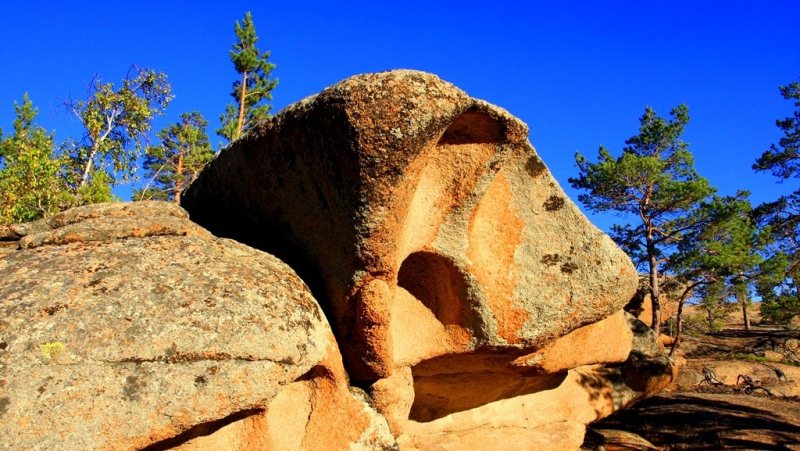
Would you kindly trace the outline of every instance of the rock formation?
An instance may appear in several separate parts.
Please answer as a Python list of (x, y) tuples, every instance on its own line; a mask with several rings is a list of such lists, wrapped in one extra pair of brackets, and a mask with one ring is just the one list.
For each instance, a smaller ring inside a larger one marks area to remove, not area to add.
[(587, 425), (670, 383), (674, 371), (649, 329), (620, 310), (633, 296), (637, 282), (633, 265), (608, 237), (591, 225), (560, 188), (527, 140), (527, 127), (502, 109), (474, 99), (434, 76), (408, 70), (352, 77), (286, 109), (219, 154), (182, 197), (184, 209), (154, 202), (86, 206), (31, 224), (0, 228), (0, 423), (0, 445), (16, 448), (181, 449), (578, 449)]
[(177, 445), (183, 449), (212, 449), (208, 441), (224, 440), (226, 449), (320, 449), (323, 441), (341, 449), (360, 442), (390, 445), (394, 442), (383, 420), (349, 393), (346, 377), (330, 327), (303, 282), (285, 264), (271, 256), (228, 239), (218, 239), (189, 221), (184, 210), (167, 203), (144, 202), (129, 204), (105, 204), (74, 209), (45, 220), (10, 228), (4, 240), (17, 246), (0, 260), (0, 449), (163, 449)]
[(795, 315), (789, 320), (788, 325), (788, 327), (792, 330), (800, 330), (800, 315)]
[(218, 156), (183, 195), (183, 204), (194, 220), (215, 233), (269, 251), (296, 268), (329, 313), (350, 370), (358, 380), (389, 376), (395, 367), (413, 365), (440, 355), (493, 348), (530, 349), (619, 311), (634, 293), (637, 275), (628, 258), (607, 236), (592, 226), (563, 192), (528, 142), (526, 126), (503, 110), (471, 98), (457, 88), (429, 74), (406, 70), (353, 77), (293, 106)]
[[(591, 225), (564, 193), (527, 140), (527, 127), (502, 109), (472, 98), (433, 75), (411, 71), (395, 71), (352, 77), (290, 107), (217, 156), (181, 198), (192, 219), (213, 232), (270, 252), (287, 262), (307, 282), (329, 316), (351, 378), (369, 389), (375, 404), (407, 446), (420, 447), (466, 436), (449, 432), (479, 430), (490, 441), (490, 429), (533, 439), (532, 429), (557, 427), (582, 432), (582, 425), (609, 413), (623, 404), (597, 393), (612, 393), (614, 377), (591, 365), (626, 362), (633, 336), (620, 310), (635, 293), (637, 278), (630, 260), (607, 236)], [(553, 412), (542, 412), (541, 404), (553, 406)]]

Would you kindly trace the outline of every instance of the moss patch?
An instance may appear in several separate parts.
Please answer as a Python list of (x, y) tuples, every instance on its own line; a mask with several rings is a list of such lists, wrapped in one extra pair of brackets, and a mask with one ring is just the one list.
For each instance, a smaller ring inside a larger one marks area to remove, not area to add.
[(525, 166), (526, 171), (533, 177), (540, 175), (546, 168), (545, 164), (542, 161), (538, 156), (531, 156), (526, 163)]

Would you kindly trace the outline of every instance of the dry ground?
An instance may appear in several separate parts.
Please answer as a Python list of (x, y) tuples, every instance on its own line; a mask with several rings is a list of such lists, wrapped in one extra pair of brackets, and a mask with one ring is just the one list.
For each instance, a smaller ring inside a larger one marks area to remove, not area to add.
[[(775, 450), (800, 450), (800, 365), (782, 346), (789, 340), (800, 339), (800, 331), (771, 326), (755, 325), (750, 333), (743, 331), (741, 319), (733, 314), (725, 329), (716, 334), (700, 334), (687, 338), (682, 347), (686, 361), (682, 374), (670, 390), (650, 398), (592, 425), (584, 445), (585, 449), (602, 450), (709, 450), (732, 449)], [(736, 383), (739, 374), (750, 375), (756, 390), (745, 390), (746, 386), (741, 379)], [(764, 352), (778, 350), (789, 354), (782, 364), (773, 362), (775, 355)], [(720, 383), (705, 381), (703, 369), (711, 369)]]

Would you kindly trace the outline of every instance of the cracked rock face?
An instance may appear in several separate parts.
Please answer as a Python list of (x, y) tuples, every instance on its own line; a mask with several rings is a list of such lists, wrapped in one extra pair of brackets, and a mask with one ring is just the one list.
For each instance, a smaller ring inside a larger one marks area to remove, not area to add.
[[(337, 434), (343, 443), (356, 442), (370, 424), (362, 405), (349, 394), (337, 347), (325, 318), (306, 287), (288, 266), (271, 256), (230, 240), (213, 238), (207, 231), (188, 221), (186, 212), (174, 205), (156, 202), (84, 206), (39, 222), (7, 228), (3, 236), (6, 253), (0, 257), (0, 441), (16, 449), (137, 449), (160, 443), (172, 446), (219, 429), (242, 428), (242, 422), (253, 425), (229, 444), (266, 443), (281, 443), (282, 437), (265, 409), (275, 397), (294, 400), (296, 409), (311, 402), (334, 404), (364, 424)], [(300, 397), (282, 392), (302, 377), (307, 387)], [(301, 424), (315, 411), (309, 407)], [(306, 435), (293, 438), (301, 444)]]

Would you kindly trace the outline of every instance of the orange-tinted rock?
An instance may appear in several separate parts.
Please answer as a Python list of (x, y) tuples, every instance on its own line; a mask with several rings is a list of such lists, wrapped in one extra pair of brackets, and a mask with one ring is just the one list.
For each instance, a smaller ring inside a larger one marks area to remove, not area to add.
[(509, 437), (529, 443), (520, 449), (575, 448), (581, 443), (584, 425), (615, 411), (672, 379), (672, 366), (660, 367), (656, 338), (636, 329), (620, 311), (636, 291), (637, 277), (629, 258), (585, 218), (558, 185), (527, 140), (527, 127), (502, 109), (475, 99), (432, 75), (410, 70), (354, 76), (290, 107), (224, 151), (207, 167), (181, 199), (193, 219), (213, 231), (279, 255), (303, 277), (329, 314), (351, 378), (367, 382), (374, 407), (385, 416), (402, 447), (410, 449), (461, 449), (465, 447), (504, 447)]
[(377, 449), (389, 449), (396, 445), (384, 418), (379, 415), (367, 404), (366, 399), (358, 399), (350, 393), (346, 376), (341, 365), (341, 358), (335, 345), (330, 345), (326, 359), (301, 378), (285, 386), (269, 403), (266, 409), (231, 423), (216, 431), (192, 439), (174, 448), (182, 451), (229, 450), (262, 450)]
[(370, 391), (371, 398), (375, 407), (386, 419), (392, 431), (396, 435), (401, 435), (404, 423), (409, 417), (415, 397), (414, 379), (410, 368), (405, 367), (396, 370), (392, 376), (380, 380), (376, 382), (371, 386)]
[[(404, 424), (403, 433), (398, 439), (399, 444), (411, 443), (421, 449), (437, 449), (424, 443), (446, 440), (459, 441), (464, 434), (470, 434), (474, 431), (484, 431), (490, 438), (494, 430), (517, 430), (532, 437), (538, 434), (542, 426), (565, 423), (583, 426), (606, 416), (640, 398), (642, 394), (626, 385), (624, 376), (620, 368), (607, 368), (597, 365), (576, 368), (551, 379), (547, 385), (543, 385), (528, 393), (522, 392), (473, 408), (464, 410), (431, 412), (413, 418)], [(554, 444), (565, 437), (550, 437)], [(564, 449), (577, 449), (573, 444)], [(583, 432), (582, 427), (579, 434), (582, 440)], [(529, 449), (523, 444), (520, 449)]]
[[(668, 295), (662, 295), (660, 302), (660, 318), (663, 325), (666, 321), (674, 317), (677, 313), (679, 303)], [(646, 324), (650, 326), (652, 322), (652, 305), (649, 294), (645, 296), (641, 306), (641, 312), (637, 317)]]
[[(86, 448), (273, 449), (413, 449), (576, 449), (582, 441), (585, 425), (661, 388), (673, 378), (673, 370), (650, 330), (620, 312), (635, 291), (636, 275), (630, 260), (582, 215), (557, 184), (527, 140), (527, 127), (503, 110), (471, 97), (432, 75), (410, 71), (355, 76), (292, 106), (220, 154), (181, 198), (195, 221), (239, 242), (214, 237), (174, 205), (152, 203), (101, 205), (78, 209), (29, 225), (0, 228), (0, 275), (14, 284), (0, 288), (0, 301), (12, 323), (0, 322), (0, 391), (10, 387), (14, 397), (0, 397), (1, 433), (25, 447), (36, 439), (48, 447)], [(309, 290), (283, 262), (254, 248), (276, 253), (308, 284)], [(369, 392), (348, 386), (351, 377)], [(330, 331), (322, 310), (335, 326)]]
[(633, 343), (633, 333), (628, 325), (628, 321), (624, 311), (620, 311), (615, 314), (603, 320), (576, 330), (548, 344), (534, 353), (517, 359), (514, 364), (535, 369), (543, 373), (555, 373), (585, 365), (604, 363), (620, 363), (625, 361), (629, 356)]
[(504, 110), (476, 99), (432, 75), (411, 70), (354, 76), (292, 106), (219, 154), (185, 193), (181, 201), (193, 219), (218, 235), (230, 237), (277, 255), (298, 271), (329, 313), (352, 378), (371, 380), (389, 376), (395, 367), (411, 365), (440, 355), (507, 348), (532, 350), (579, 327), (596, 322), (621, 309), (636, 290), (636, 273), (627, 256), (604, 234), (590, 224), (561, 189), (527, 140), (527, 127)]
[[(397, 440), (401, 445), (410, 443), (421, 449), (427, 449), (424, 444), (430, 442), (459, 443), (463, 434), (484, 431), (490, 438), (495, 430), (512, 430), (535, 437), (544, 425), (567, 423), (584, 425), (604, 417), (643, 397), (661, 390), (672, 381), (676, 371), (673, 365), (660, 351), (650, 328), (633, 327), (644, 324), (627, 315), (618, 314), (609, 318), (606, 322), (584, 327), (546, 346), (541, 354), (527, 355), (510, 362), (507, 356), (495, 354), (450, 355), (424, 361), (412, 368), (415, 396), (407, 421), (394, 423), (393, 429), (403, 431)], [(594, 351), (619, 363), (610, 365), (585, 365), (566, 368), (570, 365), (580, 365), (581, 358), (591, 360)], [(617, 341), (616, 355), (609, 353), (616, 337), (611, 325), (629, 330), (618, 335), (627, 336), (627, 340)], [(543, 366), (527, 367), (521, 364), (538, 355)], [(551, 353), (560, 351), (577, 358), (558, 358)], [(581, 348), (580, 352), (568, 352), (568, 344)], [(605, 330), (608, 336), (600, 339), (599, 330)], [(550, 437), (556, 443), (565, 437)], [(623, 351), (626, 358), (620, 361)]]
[(457, 434), (449, 433), (434, 433), (429, 435), (415, 436), (401, 436), (399, 443), (401, 450), (482, 450), (499, 449), (512, 451), (569, 450), (576, 450), (580, 448), (584, 438), (585, 427), (583, 423), (572, 421), (562, 421), (546, 424), (532, 428), (527, 427), (497, 426), (461, 431)]
[(671, 346), (675, 342), (675, 338), (671, 336), (664, 334), (659, 334), (658, 339), (659, 343), (663, 346), (668, 347), (666, 346)]

